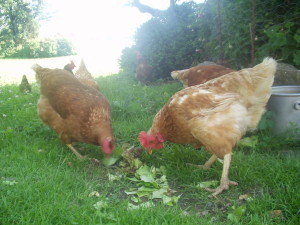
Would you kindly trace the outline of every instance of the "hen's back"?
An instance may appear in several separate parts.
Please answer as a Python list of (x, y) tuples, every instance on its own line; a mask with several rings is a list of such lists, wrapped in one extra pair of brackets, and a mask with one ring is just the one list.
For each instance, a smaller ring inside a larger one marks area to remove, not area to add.
[(187, 87), (202, 84), (208, 81), (221, 76), (235, 71), (235, 70), (230, 69), (220, 65), (200, 65), (198, 66), (192, 67), (192, 68), (179, 71), (173, 71), (171, 74), (172, 77), (182, 82), (186, 88)]
[(100, 88), (98, 84), (94, 79), (91, 74), (87, 69), (85, 64), (83, 60), (81, 60), (81, 63), (79, 69), (76, 71), (75, 76), (81, 83), (88, 86), (97, 89), (95, 90), (100, 90)]
[(109, 108), (109, 104), (105, 97), (98, 91), (91, 87), (84, 85), (78, 80), (72, 74), (67, 71), (60, 69), (53, 69), (43, 68), (39, 66), (32, 67), (36, 72), (36, 76), (40, 83), (41, 95), (47, 98), (55, 111), (60, 114), (61, 118), (65, 118), (72, 114), (73, 116), (87, 120), (92, 109), (97, 108)]

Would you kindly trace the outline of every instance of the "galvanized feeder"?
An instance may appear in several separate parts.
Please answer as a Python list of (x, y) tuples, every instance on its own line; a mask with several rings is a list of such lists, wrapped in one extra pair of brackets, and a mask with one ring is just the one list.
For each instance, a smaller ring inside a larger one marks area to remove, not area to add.
[(272, 94), (268, 102), (267, 106), (267, 110), (273, 112), (272, 118), (273, 122), (273, 134), (282, 134), (292, 128), (300, 128), (300, 86), (273, 86), (272, 89)]

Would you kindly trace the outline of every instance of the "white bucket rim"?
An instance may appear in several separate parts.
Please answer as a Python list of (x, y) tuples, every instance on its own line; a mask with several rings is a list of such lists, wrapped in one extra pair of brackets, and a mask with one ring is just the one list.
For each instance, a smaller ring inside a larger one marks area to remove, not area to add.
[[(286, 96), (299, 97), (300, 95), (300, 85), (288, 85), (284, 86), (273, 86), (272, 89), (272, 94), (270, 95), (275, 96)], [(295, 90), (294, 94), (292, 91), (292, 93), (287, 91), (285, 91), (289, 89), (295, 89)]]

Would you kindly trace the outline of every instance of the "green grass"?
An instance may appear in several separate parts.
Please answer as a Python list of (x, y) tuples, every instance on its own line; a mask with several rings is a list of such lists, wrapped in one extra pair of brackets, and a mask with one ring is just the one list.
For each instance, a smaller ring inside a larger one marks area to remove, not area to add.
[[(171, 188), (177, 191), (176, 195), (182, 194), (176, 206), (166, 206), (159, 201), (155, 202), (155, 207), (129, 210), (127, 206), (130, 199), (124, 191), (135, 185), (125, 177), (131, 176), (123, 171), (123, 179), (109, 182), (107, 174), (115, 174), (121, 170), (117, 165), (109, 168), (86, 161), (79, 161), (57, 137), (55, 133), (40, 122), (36, 112), (36, 103), (39, 96), (39, 88), (34, 84), (33, 93), (26, 95), (20, 93), (16, 85), (0, 86), (0, 225), (17, 224), (148, 224), (154, 225), (175, 224), (298, 224), (300, 204), (300, 194), (299, 183), (300, 173), (299, 142), (283, 137), (274, 137), (266, 131), (257, 132), (259, 143), (255, 148), (235, 148), (230, 173), (230, 179), (238, 182), (239, 186), (231, 188), (216, 199), (209, 198), (209, 193), (195, 188), (197, 184), (204, 181), (219, 180), (223, 166), (218, 162), (208, 171), (196, 170), (192, 167), (186, 166), (186, 163), (202, 164), (210, 157), (206, 151), (194, 149), (190, 146), (167, 143), (164, 149), (156, 152), (151, 156), (143, 153), (140, 160), (148, 165), (158, 167), (162, 165), (166, 167), (168, 181)], [(147, 130), (151, 125), (153, 117), (172, 94), (181, 89), (181, 85), (177, 83), (158, 84), (153, 86), (143, 86), (121, 75), (97, 78), (102, 91), (111, 103), (113, 125), (117, 148), (126, 143), (139, 146), (137, 135), (142, 130)], [(101, 159), (103, 156), (99, 147), (79, 143), (80, 148), (87, 151), (82, 154), (89, 154)], [(97, 211), (93, 205), (100, 201), (107, 202), (107, 207)], [(282, 150), (292, 150), (296, 157), (290, 157), (280, 154)], [(251, 196), (251, 201), (238, 200), (243, 193)], [(92, 191), (98, 191), (101, 197), (88, 197)], [(281, 210), (279, 216), (275, 217), (270, 214), (275, 210)]]

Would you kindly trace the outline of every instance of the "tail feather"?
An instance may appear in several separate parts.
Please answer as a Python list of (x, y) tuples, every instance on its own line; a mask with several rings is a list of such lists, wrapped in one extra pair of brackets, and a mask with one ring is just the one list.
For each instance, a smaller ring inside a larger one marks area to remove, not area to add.
[(252, 79), (252, 83), (258, 93), (261, 90), (267, 90), (267, 89), (271, 91), (271, 87), (274, 81), (274, 77), (276, 70), (277, 66), (277, 62), (272, 58), (267, 57), (267, 58), (264, 59), (263, 62), (257, 65), (251, 69), (250, 70), (251, 75)]
[(254, 67), (253, 68), (257, 75), (261, 77), (267, 77), (274, 76), (274, 75), (276, 71), (277, 63), (273, 58), (268, 57), (264, 59), (262, 63), (259, 64)]
[(178, 79), (176, 80), (182, 80), (183, 78), (184, 73), (189, 69), (183, 69), (185, 70), (181, 70), (173, 71), (171, 72), (171, 76), (174, 80)]
[(41, 66), (36, 63), (32, 65), (31, 69), (35, 71), (36, 73), (36, 77), (35, 75), (37, 83), (41, 83), (41, 73), (39, 71), (43, 68)]
[(41, 66), (36, 63), (32, 65), (31, 69), (32, 69), (36, 72), (43, 67), (41, 67)]
[(90, 73), (87, 69), (83, 59), (82, 59), (78, 70), (76, 71), (75, 76), (75, 77), (80, 78), (93, 79), (93, 78)]
[(83, 69), (87, 70), (86, 66), (83, 59), (81, 59), (80, 68)]
[(178, 79), (178, 75), (179, 75), (178, 71), (173, 71), (171, 72), (171, 76), (174, 80)]

